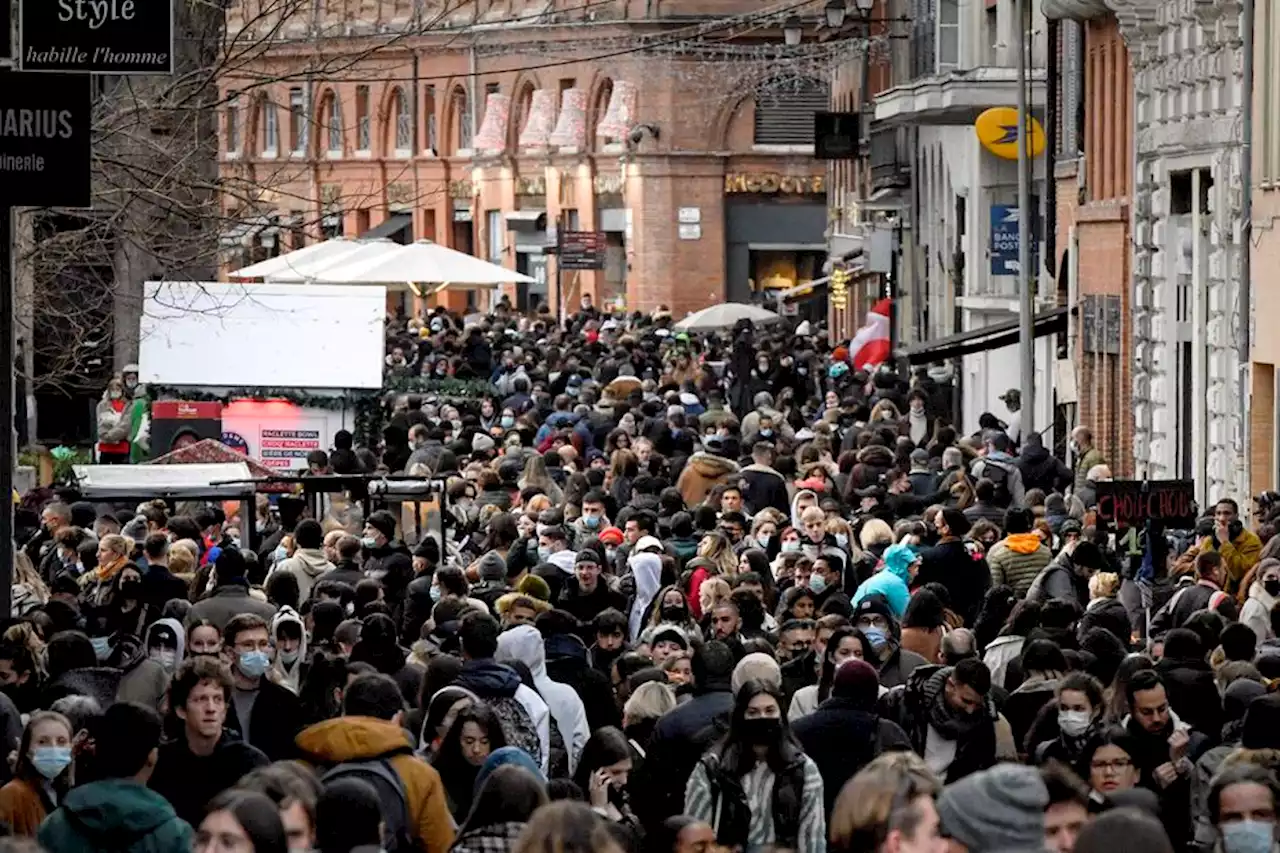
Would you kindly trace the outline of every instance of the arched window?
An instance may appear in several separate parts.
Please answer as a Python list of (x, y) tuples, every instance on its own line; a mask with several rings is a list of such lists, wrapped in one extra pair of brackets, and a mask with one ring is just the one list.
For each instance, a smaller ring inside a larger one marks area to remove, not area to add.
[(472, 128), (470, 119), (468, 99), (465, 89), (461, 86), (457, 86), (453, 89), (450, 99), (450, 139), (453, 144), (451, 153), (456, 154), (462, 150), (469, 150), (472, 146)]
[(814, 113), (830, 110), (830, 88), (827, 81), (809, 78), (767, 81), (758, 87), (755, 95), (754, 134), (753, 140), (755, 145), (812, 145), (814, 141)]
[(605, 140), (597, 136), (597, 127), (606, 114), (612, 97), (613, 85), (611, 80), (605, 79), (597, 89), (596, 96), (591, 106), (588, 127), (588, 146), (594, 147), (605, 144)]
[(340, 155), (344, 149), (341, 103), (336, 91), (330, 90), (326, 95), (320, 114), (325, 130), (324, 138), (327, 151), (331, 154)]
[(391, 104), (391, 119), (394, 130), (394, 146), (397, 153), (407, 154), (412, 149), (413, 120), (402, 88), (393, 89)]

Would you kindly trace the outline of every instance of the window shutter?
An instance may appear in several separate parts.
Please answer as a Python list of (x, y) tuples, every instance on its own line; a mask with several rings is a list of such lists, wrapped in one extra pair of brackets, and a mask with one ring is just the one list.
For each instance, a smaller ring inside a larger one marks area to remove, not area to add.
[(810, 79), (801, 79), (794, 84), (768, 88), (757, 92), (755, 103), (754, 142), (759, 145), (812, 145), (814, 141), (814, 113), (830, 110), (830, 92), (827, 82)]

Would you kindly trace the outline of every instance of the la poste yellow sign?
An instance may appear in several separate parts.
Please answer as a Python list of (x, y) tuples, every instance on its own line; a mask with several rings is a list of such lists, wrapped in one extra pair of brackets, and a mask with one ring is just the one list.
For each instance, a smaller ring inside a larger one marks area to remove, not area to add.
[[(995, 107), (985, 111), (975, 120), (974, 128), (980, 143), (990, 152), (997, 157), (1014, 160), (1018, 159), (1018, 132), (1019, 118), (1017, 109), (1010, 107)], [(1037, 157), (1045, 150), (1046, 138), (1042, 125), (1033, 116), (1029, 116), (1029, 138), (1028, 153), (1030, 157)]]

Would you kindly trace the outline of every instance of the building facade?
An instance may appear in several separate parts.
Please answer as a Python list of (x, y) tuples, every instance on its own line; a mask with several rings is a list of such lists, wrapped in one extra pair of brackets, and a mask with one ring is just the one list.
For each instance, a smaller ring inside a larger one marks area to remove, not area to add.
[[(866, 240), (882, 227), (888, 203), (897, 206), (898, 340), (921, 348), (936, 340), (1005, 326), (1018, 317), (1018, 278), (999, 268), (992, 258), (993, 213), (1017, 207), (1017, 163), (984, 150), (974, 130), (974, 121), (987, 109), (1012, 106), (1017, 102), (1016, 40), (1025, 34), (1029, 69), (1029, 105), (1042, 118), (1045, 99), (1045, 19), (1038, 8), (1031, 9), (1029, 27), (1019, 26), (1009, 2), (966, 3), (955, 0), (919, 0), (897, 4), (892, 13), (910, 21), (907, 50), (893, 55), (892, 85), (875, 95), (872, 134), (872, 164), (906, 160), (911, 185), (876, 188), (874, 178), (862, 195), (855, 227)], [(962, 429), (972, 431), (985, 411), (1005, 418), (1011, 413), (998, 398), (1020, 384), (1016, 345), (991, 348), (972, 347), (951, 362), (953, 382), (959, 391), (957, 415)], [(1035, 422), (1042, 426), (1052, 421), (1055, 354), (1052, 338), (1037, 339)], [(1041, 284), (1036, 304), (1046, 307), (1054, 303), (1054, 293)], [(1044, 159), (1034, 161), (1033, 187), (1043, 184)], [(1032, 209), (1039, 209), (1040, 199), (1036, 192)]]
[[(813, 159), (813, 113), (827, 107), (833, 61), (845, 47), (816, 39), (817, 18), (804, 17), (805, 41), (795, 47), (784, 46), (780, 15), (751, 4), (704, 0), (664, 3), (615, 0), (587, 3), (464, 5), (434, 19), (408, 0), (366, 0), (350, 10), (329, 4), (303, 21), (280, 24), (254, 19), (246, 0), (233, 5), (231, 32), (295, 33), (271, 40), (254, 59), (222, 76), (221, 172), (227, 221), (223, 270), (329, 236), (429, 239), (530, 275), (538, 283), (511, 288), (508, 295), (522, 308), (574, 306), (582, 294), (635, 311), (667, 306), (677, 315), (726, 300), (758, 300), (821, 275), (827, 214), (825, 169)], [(604, 232), (604, 269), (558, 271), (554, 251), (560, 231)], [(447, 293), (441, 298), (458, 310), (477, 306), (475, 293)]]
[(1133, 189), (1133, 81), (1128, 53), (1116, 15), (1099, 0), (1059, 0), (1045, 4), (1045, 12), (1054, 22), (1060, 69), (1054, 178), (1055, 280), (1061, 303), (1074, 311), (1058, 374), (1058, 402), (1064, 426), (1088, 425), (1116, 477), (1130, 477), (1134, 469), (1133, 440), (1134, 429), (1133, 388), (1131, 200)]

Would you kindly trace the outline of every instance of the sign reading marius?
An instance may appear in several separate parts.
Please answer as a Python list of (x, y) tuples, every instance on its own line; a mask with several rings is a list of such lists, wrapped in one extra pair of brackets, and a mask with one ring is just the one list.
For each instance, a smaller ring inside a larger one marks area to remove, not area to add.
[(91, 104), (90, 79), (83, 75), (40, 75), (37, 79), (21, 72), (0, 72), (0, 203), (15, 206), (89, 207), (91, 203)]
[(20, 0), (20, 65), (23, 70), (53, 72), (83, 72), (103, 74), (173, 74), (173, 0)]

